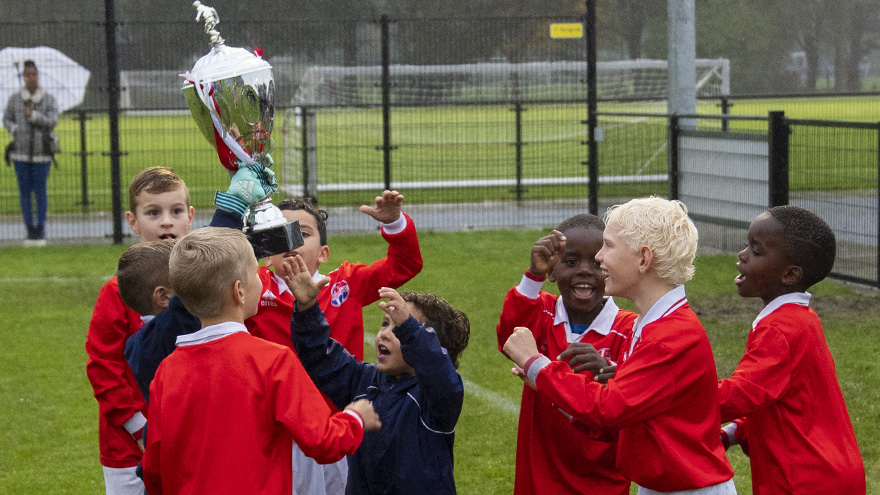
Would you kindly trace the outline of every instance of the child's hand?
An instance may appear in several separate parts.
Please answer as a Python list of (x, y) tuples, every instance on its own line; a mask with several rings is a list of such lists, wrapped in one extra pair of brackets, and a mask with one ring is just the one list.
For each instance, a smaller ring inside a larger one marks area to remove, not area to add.
[(527, 327), (516, 327), (511, 335), (504, 344), (503, 349), (506, 356), (516, 364), (518, 368), (523, 368), (526, 362), (535, 355), (539, 354), (533, 334)]
[(593, 374), (595, 381), (603, 383), (607, 383), (608, 379), (613, 378), (616, 366), (612, 365), (603, 357), (598, 352), (593, 346), (587, 343), (579, 342), (574, 342), (556, 358), (561, 361), (567, 361), (575, 373), (579, 373), (586, 370)]
[(378, 415), (374, 409), (371, 402), (365, 399), (361, 399), (354, 402), (345, 407), (346, 410), (352, 410), (359, 414), (364, 423), (363, 428), (365, 432), (379, 430), (381, 427), (381, 422)]
[(292, 257), (286, 257), (278, 271), (289, 287), (296, 301), (297, 310), (302, 311), (308, 309), (315, 304), (318, 295), (321, 289), (330, 281), (329, 277), (324, 277), (318, 282), (314, 281), (306, 266), (305, 262), (298, 253)]
[(534, 245), (531, 252), (531, 265), (529, 270), (533, 275), (540, 276), (549, 276), (560, 259), (566, 244), (566, 238), (561, 232), (554, 230), (549, 234), (539, 239)]
[(394, 222), (400, 218), (401, 212), (401, 208), (404, 196), (399, 193), (395, 190), (390, 191), (386, 190), (381, 195), (375, 198), (376, 208), (364, 205), (359, 208), (361, 212), (370, 216), (378, 221), (386, 224)]
[(379, 303), (380, 308), (388, 314), (395, 326), (400, 326), (407, 320), (410, 314), (408, 305), (406, 302), (395, 289), (384, 287), (379, 290), (379, 294), (381, 298), (389, 298), (387, 302), (383, 301)]

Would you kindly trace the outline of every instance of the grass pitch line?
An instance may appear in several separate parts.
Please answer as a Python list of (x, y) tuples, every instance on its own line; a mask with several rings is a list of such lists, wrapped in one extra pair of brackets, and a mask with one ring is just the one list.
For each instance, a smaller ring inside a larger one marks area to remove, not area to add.
[[(465, 393), (484, 401), (495, 408), (512, 415), (518, 415), (520, 410), (519, 404), (515, 401), (505, 396), (477, 384), (463, 377), (462, 377)], [(374, 345), (375, 334), (365, 333), (364, 340), (368, 345)]]

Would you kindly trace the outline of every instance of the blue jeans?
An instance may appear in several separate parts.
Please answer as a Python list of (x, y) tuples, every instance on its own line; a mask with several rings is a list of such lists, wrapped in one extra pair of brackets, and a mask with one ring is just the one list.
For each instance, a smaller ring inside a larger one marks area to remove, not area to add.
[[(51, 163), (32, 163), (15, 161), (14, 165), (19, 187), (20, 204), (25, 224), (29, 227), (45, 225), (48, 207), (47, 186)], [(36, 200), (37, 214), (36, 223), (33, 218), (32, 193)]]

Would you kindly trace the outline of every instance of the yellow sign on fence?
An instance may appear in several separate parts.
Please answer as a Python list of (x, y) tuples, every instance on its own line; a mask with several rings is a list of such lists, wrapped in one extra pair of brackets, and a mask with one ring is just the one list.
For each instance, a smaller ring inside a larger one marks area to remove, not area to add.
[(550, 25), (550, 32), (551, 38), (557, 39), (562, 38), (583, 38), (583, 25), (579, 23), (571, 23), (565, 24), (559, 23), (555, 23)]

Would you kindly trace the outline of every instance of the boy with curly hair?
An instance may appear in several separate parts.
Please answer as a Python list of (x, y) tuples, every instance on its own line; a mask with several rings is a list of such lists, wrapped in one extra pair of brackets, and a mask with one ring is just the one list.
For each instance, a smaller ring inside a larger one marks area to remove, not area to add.
[(301, 256), (284, 261), (285, 279), (296, 300), (291, 326), (293, 343), (304, 367), (320, 390), (338, 407), (357, 399), (365, 398), (371, 401), (384, 425), (381, 431), (367, 433), (360, 448), (350, 458), (345, 493), (455, 494), (453, 470), (454, 431), (463, 403), (463, 382), (456, 370), (460, 355), (468, 343), (470, 328), (467, 316), (432, 294), (398, 291), (387, 287), (379, 290), (379, 297), (389, 299), (379, 303), (385, 314), (375, 341), (377, 364), (361, 363), (330, 336), (331, 330), (316, 300), (322, 287), (329, 282), (328, 276), (315, 281)]

